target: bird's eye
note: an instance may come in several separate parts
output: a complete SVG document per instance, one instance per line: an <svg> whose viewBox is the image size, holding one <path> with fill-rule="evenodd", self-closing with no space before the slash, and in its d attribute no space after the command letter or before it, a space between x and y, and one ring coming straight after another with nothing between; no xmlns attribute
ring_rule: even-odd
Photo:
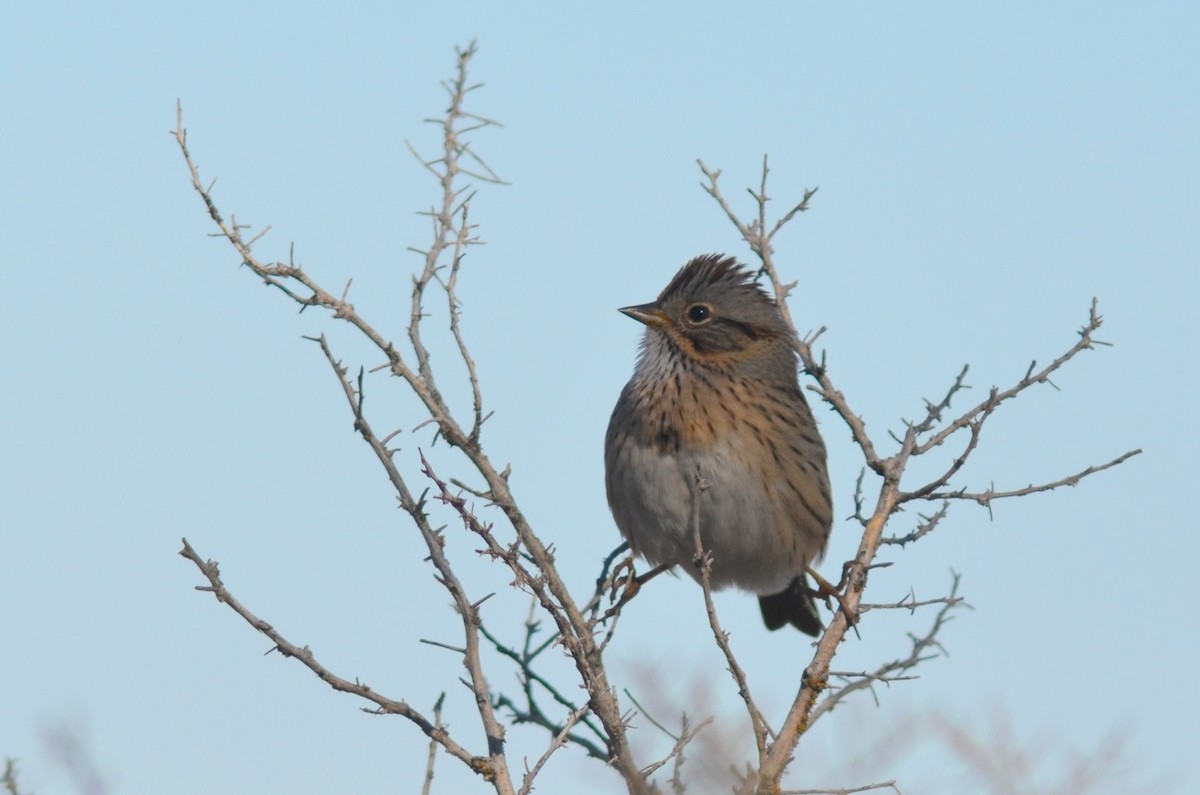
<svg viewBox="0 0 1200 795"><path fill-rule="evenodd" d="M695 304L687 309L686 316L690 323L699 324L703 323L711 318L713 314L712 308L705 304Z"/></svg>

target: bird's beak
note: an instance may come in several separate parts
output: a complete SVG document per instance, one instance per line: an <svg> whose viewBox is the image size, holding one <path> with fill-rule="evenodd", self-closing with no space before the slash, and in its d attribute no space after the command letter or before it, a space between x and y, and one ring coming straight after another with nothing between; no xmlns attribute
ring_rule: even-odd
<svg viewBox="0 0 1200 795"><path fill-rule="evenodd" d="M656 303L645 304L620 308L620 312L650 327L658 327L665 326L668 322L668 316L662 308Z"/></svg>

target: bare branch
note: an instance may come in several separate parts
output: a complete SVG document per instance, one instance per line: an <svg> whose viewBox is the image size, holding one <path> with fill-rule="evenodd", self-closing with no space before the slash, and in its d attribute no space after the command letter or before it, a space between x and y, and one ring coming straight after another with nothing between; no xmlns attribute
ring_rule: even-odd
<svg viewBox="0 0 1200 795"><path fill-rule="evenodd" d="M942 444L951 435L977 421L981 421L985 415L990 413L1001 404L1013 398L1034 384L1050 383L1050 376L1082 351L1091 349L1098 344L1107 344L1094 340L1094 333L1102 326L1103 319L1097 312L1098 301L1093 298L1088 321L1078 333L1080 339L1065 352L1039 371L1035 372L1036 362L1031 364L1025 375L1013 386L1003 391L993 389L986 400L970 409L925 441L913 446L912 455L920 455Z"/></svg>
<svg viewBox="0 0 1200 795"><path fill-rule="evenodd" d="M606 557L602 564L601 571L595 582L595 587L592 598L583 607L584 612L588 612L590 616L589 621L594 624L597 620L597 615L604 596L609 591L613 584L609 573L616 558L630 550L628 542L623 541Z"/></svg>
<svg viewBox="0 0 1200 795"><path fill-rule="evenodd" d="M534 691L534 684L538 685L558 704L566 709L569 714L580 711L581 707L564 696L558 688L534 669L533 664L546 646L533 647L532 641L540 623L534 620L532 613L526 622L526 635L523 649L519 652L503 643L484 626L480 626L481 633L499 653L515 662L518 666L519 679L527 706L521 708L509 697L502 694L496 697L496 706L508 709L517 723L528 723L544 727L557 736L567 727L552 720L541 707ZM608 760L607 738L602 730L586 718L585 709L576 720L591 731L602 745L580 734L567 732L566 739L580 746L592 757L603 760Z"/></svg>
<svg viewBox="0 0 1200 795"><path fill-rule="evenodd" d="M915 426L917 433L925 433L934 427L936 423L941 421L942 415L950 406L953 397L959 390L972 388L963 383L969 370L969 365L964 365L962 369L943 398L936 404L926 401L927 416Z"/></svg>
<svg viewBox="0 0 1200 795"><path fill-rule="evenodd" d="M968 423L970 434L966 445L963 450L952 462L948 469L939 477L913 492L901 496L902 501L920 498L930 494L948 483L965 464L967 460L978 444L984 423L999 403L995 400L997 393L993 388L986 408L974 419Z"/></svg>
<svg viewBox="0 0 1200 795"><path fill-rule="evenodd" d="M912 613L918 608L935 605L956 605L965 601L960 597L943 596L924 600L917 600L914 593L910 592L906 597L896 602L886 603L863 603L859 605L860 612L864 613L874 610L906 610Z"/></svg>
<svg viewBox="0 0 1200 795"><path fill-rule="evenodd" d="M485 731L489 750L488 778L503 792L512 792L512 787L503 750L505 728L496 716L490 700L490 692L480 658L478 631L478 611L468 596L445 554L441 537L428 521L423 502L414 498L385 445L375 433L362 411L364 397L363 374L359 371L357 391L346 378L346 369L336 360L323 334L317 341L340 384L355 417L354 427L371 448L386 472L400 500L401 506L409 515L418 529L430 554L429 558L437 571L437 579L446 589L452 598L463 625L464 647L458 650L463 654L463 663L469 673L470 684Z"/></svg>
<svg viewBox="0 0 1200 795"><path fill-rule="evenodd" d="M449 593L462 623L462 642L423 641L459 654L467 674L461 680L474 696L487 745L487 755L470 755L442 726L443 695L434 706L432 722L410 706L328 672L306 648L295 647L233 598L222 584L216 563L202 561L185 540L181 555L193 561L210 581L206 589L275 643L275 650L297 659L333 687L369 701L373 714L400 714L418 726L430 740L423 792L431 791L437 747L444 748L503 793L515 793L504 752L505 728L497 712L509 709L513 721L540 725L551 733L550 744L525 771L519 791L529 793L539 773L558 749L572 743L615 767L635 795L651 792L649 777L673 761L672 788L681 793L684 749L709 720L692 729L685 714L672 751L651 765L638 766L627 740L629 713L623 712L605 671L603 655L617 627L621 609L657 570L637 578L629 561L613 566L621 548L606 559L592 598L580 608L554 566L554 553L534 532L509 488L510 465L499 470L482 448L482 427L488 419L476 365L461 326L459 280L469 247L482 244L469 210L476 190L464 181L503 183L467 138L497 122L465 109L467 96L481 85L467 79L475 47L459 49L454 77L443 83L450 105L438 119L440 150L435 158L408 150L438 183L439 195L426 211L432 236L425 248L412 248L422 259L412 282L404 352L358 314L349 299L351 281L334 294L294 263L260 261L251 251L271 227L253 233L231 213L225 221L213 198L214 180L205 186L189 151L179 106L174 134L196 190L218 230L257 279L277 289L302 311L314 307L347 324L383 355L382 369L415 393L427 414L413 431L430 424L434 443L441 439L474 470L464 478L440 479L420 450L421 471L432 485L416 497L394 462L397 452L387 446L399 431L378 438L364 412L366 370L360 367L354 377L333 355L324 335L315 338L346 396L358 432L385 469L399 501L424 540L436 578ZM755 211L744 223L721 193L718 172L697 161L708 183L703 186L761 262L758 278L770 281L778 307L793 333L793 344L813 391L845 422L869 469L883 479L872 508L863 493L864 468L855 490L853 516L863 528L859 548L844 568L842 582L828 590L842 605L819 640L778 734L774 733L752 698L748 682L716 614L711 587L711 556L703 548L698 505L710 485L697 474L692 494L691 528L696 546L696 565L711 629L748 712L757 747L758 765L739 780L739 793L854 793L898 787L891 781L839 789L782 790L780 783L799 741L817 719L855 691L914 678L914 667L943 653L938 636L952 609L962 605L956 573L948 596L920 601L912 594L893 604L863 601L869 573L882 543L903 546L930 533L945 517L951 499L971 500L989 507L993 500L1052 490L1124 462L1140 449L1056 481L1014 490L973 492L951 486L979 445L984 424L999 406L1035 384L1045 383L1080 351L1107 344L1093 338L1102 321L1095 300L1078 342L1044 368L1034 362L1013 387L991 389L986 399L948 422L942 420L965 385L966 365L939 401L924 401L924 415L896 436L897 452L885 458L876 449L865 423L830 379L825 354L813 350L825 327L801 337L792 320L786 299L796 284L783 282L773 260L774 236L809 207L815 188L775 219L768 219L768 158L763 158L759 186L748 190ZM426 513L426 492L455 512L484 546L479 552L508 566L517 588L533 596L522 646L509 646L483 627L479 608L492 594L472 600L445 555L442 528L433 528ZM936 605L933 623L923 635L911 635L909 652L870 671L832 671L832 661L855 616L873 609L915 609ZM453 338L471 396L470 416L454 414L437 381L427 339L430 285L445 292L449 336ZM961 449L939 476L910 492L900 486L909 460L941 446L962 429ZM490 691L481 660L480 637L515 664L522 692L516 699ZM558 645L572 661L585 695L576 697L535 669L543 652ZM906 501L941 500L940 508L906 535L884 536L885 525ZM468 500L473 496L498 511L507 524L498 532ZM629 696L646 718L667 732ZM605 593L613 605L601 612Z"/></svg>
<svg viewBox="0 0 1200 795"><path fill-rule="evenodd" d="M952 572L952 584L949 594L945 597L925 602L912 601L877 607L903 607L912 610L926 604L941 604L932 624L923 636L909 635L912 645L907 656L893 660L880 666L870 673L848 674L827 673L831 676L839 675L852 681L833 691L810 712L809 726L822 715L831 711L850 694L856 691L870 688L877 682L888 684L893 681L912 678L906 674L922 662L944 654L938 639L940 631L951 618L950 613L964 601L957 595L962 575Z"/></svg>
<svg viewBox="0 0 1200 795"><path fill-rule="evenodd" d="M695 564L698 568L708 619L715 639L726 659L729 671L737 686L739 695L747 708L758 751L760 761L765 757L767 749L767 736L770 730L761 712L753 700L744 671L740 666L729 644L728 635L720 625L713 600L710 578L712 561L710 553L704 549L701 535L699 501L710 486L697 469L692 490L691 523L696 555Z"/></svg>
<svg viewBox="0 0 1200 795"><path fill-rule="evenodd" d="M590 710L587 706L570 712L564 721L561 729L554 737L550 745L537 761L532 768L528 769L523 779L522 786L518 791L518 795L528 795L533 789L534 779L553 753L565 745L569 736L571 729L580 718Z"/></svg>
<svg viewBox="0 0 1200 795"><path fill-rule="evenodd" d="M441 191L440 201L428 211L433 232L432 243L420 253L425 263L414 279L408 333L413 358L410 363L394 344L361 317L350 303L328 291L296 265L260 261L251 252L236 221L226 222L201 179L187 146L180 110L174 135L192 177L192 183L220 233L234 248L245 265L259 278L277 288L302 309L315 306L328 310L333 318L349 324L383 354L389 373L403 381L422 402L436 428L435 439L441 439L465 455L485 483L482 489L510 523L517 539L504 559L512 566L521 552L536 569L540 606L548 611L560 635L560 640L575 665L591 704L606 733L613 764L636 793L645 790L625 735L625 726L587 618L580 611L555 568L552 555L533 530L508 487L509 467L497 468L480 446L479 432L485 418L479 398L470 425L466 428L456 419L437 384L421 331L424 291L446 267L441 256L448 251L460 261L466 246L479 243L464 211L472 191L459 185L461 178L472 175L489 182L501 181L464 139L464 133L491 125L490 119L462 110L464 98L479 85L467 82L467 67L476 50L474 44L458 51L456 77L446 85L451 107L436 123L442 130L442 156L423 159L413 150L424 168L437 178ZM421 510L391 464L391 452L376 440L368 439L396 488L402 505L416 519ZM452 313L459 310L450 285L456 278L452 261L446 286ZM466 363L473 394L477 396L475 375L470 361ZM481 713L489 700L476 691ZM468 359L464 341L459 350Z"/></svg>
<svg viewBox="0 0 1200 795"><path fill-rule="evenodd" d="M202 559L184 537L180 555L193 562L209 582L209 586L197 586L197 590L210 592L222 603L226 604L248 624L267 637L284 657L296 659L334 689L357 696L375 705L372 714L392 714L404 717L413 723L428 737L479 775L490 779L494 774L489 758L473 755L455 741L444 728L431 721L404 701L399 701L383 696L368 686L357 681L352 682L334 674L316 660L315 656L308 648L295 645L282 636L272 625L256 616L229 592L221 579L218 564L214 561Z"/></svg>
<svg viewBox="0 0 1200 795"><path fill-rule="evenodd" d="M863 514L865 503L863 488L863 484L866 472L866 468L861 468L856 480L853 495L853 500L855 507L854 513L850 517L864 527L868 521L868 517Z"/></svg>
<svg viewBox="0 0 1200 795"><path fill-rule="evenodd" d="M991 390L987 399L935 431L955 395L965 387L965 366L939 403L927 401L924 419L908 425L903 437L893 435L900 449L885 459L878 454L864 423L829 379L824 353L818 362L811 347L820 332L803 339L797 334L795 346L805 372L818 383L807 388L823 398L846 423L869 468L883 479L873 510L867 513L861 474L855 490L855 519L864 527L856 556L845 564L838 600L842 607L821 637L787 717L756 772L749 769L737 788L739 793L779 793L779 781L800 738L818 716L833 707L845 694L886 677L892 680L927 657L922 653L936 642L936 634L946 619L945 612L960 602L955 597L929 602L942 604L942 611L928 634L914 640L913 652L836 691L817 706L818 695L828 687L830 663L849 626L848 617L857 614L868 575L880 545L885 542L884 526L905 501L917 498L943 500L943 507L908 536L886 538L887 543L903 545L930 532L945 515L947 499L974 499L986 503L1001 496L1013 496L1075 483L1079 478L1119 463L1132 454L1064 480L1012 492L946 492L943 487L959 472L978 445L982 424L997 407L1035 383L1052 383L1049 377L1080 351L1103 343L1093 337L1101 322L1095 302L1077 343L1041 371L1034 364L1016 385L1006 390ZM766 213L768 164L764 161L760 186L749 192L755 203L755 220L743 223L721 193L718 182L721 173L698 161L707 183L702 185L762 263L760 271L771 283L777 305L789 325L795 330L786 301L792 285L782 281L773 260L771 237L806 206L812 192L807 192L798 209L781 217L766 235L769 224ZM940 477L913 493L901 492L900 483L910 458L942 445L951 435L965 428L971 432L964 448ZM912 599L889 607L914 609L919 603Z"/></svg>
<svg viewBox="0 0 1200 795"><path fill-rule="evenodd" d="M460 495L451 492L448 483L437 476L423 451L419 451L423 474L438 488L438 500L454 509L461 519L465 527L484 541L486 554L505 563L516 577L516 584L536 597L542 608L553 617L562 620L562 609L548 592L540 575L536 575L525 567L518 545L505 546L500 544L493 533L491 525L483 523L468 506L466 500Z"/></svg>
<svg viewBox="0 0 1200 795"><path fill-rule="evenodd" d="M1061 487L1077 485L1083 478L1116 466L1133 457L1142 453L1140 448L1125 453L1106 463L1089 467L1072 475L1051 482L1005 491L988 490L984 492L970 492L965 489L930 493L924 497L931 500L938 499L946 500L955 499L974 501L988 508L993 500L1023 496L1053 490Z"/></svg>
<svg viewBox="0 0 1200 795"><path fill-rule="evenodd" d="M461 306L456 294L457 283L465 247L469 242L467 237L470 228L468 224L468 208L465 203L460 211L459 233L456 239L452 260L450 277L444 286L450 315L450 328L456 342L461 357L467 368L473 399L473 410L474 418L469 436L472 443L478 443L484 419L482 395L475 362L470 354L460 327Z"/></svg>
<svg viewBox="0 0 1200 795"><path fill-rule="evenodd" d="M885 537L881 539L881 544L905 546L909 543L918 540L934 530L948 512L950 503L947 499L936 512L929 516L918 514L922 522L918 524L916 529L906 535Z"/></svg>
<svg viewBox="0 0 1200 795"><path fill-rule="evenodd" d="M539 726L548 730L555 738L565 729L567 730L566 739L582 748L590 757L600 760L607 761L611 755L605 747L576 732L571 732L570 728L549 718L540 709L536 710L521 709L509 696L501 694L495 700L496 707L507 709L511 715L514 722L518 724L522 723Z"/></svg>
<svg viewBox="0 0 1200 795"><path fill-rule="evenodd" d="M808 387L831 405L848 425L855 441L862 450L869 468L881 475L883 463L866 431L864 422L849 406L843 394L835 388L826 373L824 362L818 363L813 356L811 344L816 339L815 335L806 341L797 337L794 344L806 372L817 381L818 387ZM774 262L769 237L763 235L759 222L749 225L742 222L726 201L718 185L720 170L710 170L702 161L697 160L701 170L708 179L708 184L701 187L713 198L753 251L760 259L763 273L767 276L774 290L776 302L787 324L795 329L786 300L790 289L780 278ZM754 194L760 219L765 218L765 183L767 168L764 159L763 184L758 194ZM814 191L808 191L801 203L805 208ZM780 220L772 232L771 237L785 221ZM788 220L795 216L794 212L788 215Z"/></svg>

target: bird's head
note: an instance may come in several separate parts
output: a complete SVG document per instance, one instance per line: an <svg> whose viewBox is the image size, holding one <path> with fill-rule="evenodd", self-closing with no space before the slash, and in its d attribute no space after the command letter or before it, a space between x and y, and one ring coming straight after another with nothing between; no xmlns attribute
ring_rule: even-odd
<svg viewBox="0 0 1200 795"><path fill-rule="evenodd" d="M651 335L660 334L685 356L698 362L726 365L778 357L780 350L791 351L793 334L774 301L754 282L752 273L730 257L713 254L694 258L679 271L654 302L621 308L621 312L647 326Z"/></svg>

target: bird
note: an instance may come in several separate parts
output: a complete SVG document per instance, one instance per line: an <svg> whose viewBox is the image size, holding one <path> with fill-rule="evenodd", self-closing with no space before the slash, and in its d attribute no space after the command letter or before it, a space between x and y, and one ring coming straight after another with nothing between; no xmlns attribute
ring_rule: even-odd
<svg viewBox="0 0 1200 795"><path fill-rule="evenodd" d="M702 548L709 557L709 583L714 590L733 587L757 594L765 626L772 631L789 624L814 637L824 628L804 572L822 559L832 527L832 504L825 445L800 386L795 332L746 266L723 254L708 254L688 260L652 303L623 307L619 311L646 326L633 375L620 393L605 436L606 494L615 523L633 552L657 567L679 567L701 582L695 531L697 523Z"/></svg>

